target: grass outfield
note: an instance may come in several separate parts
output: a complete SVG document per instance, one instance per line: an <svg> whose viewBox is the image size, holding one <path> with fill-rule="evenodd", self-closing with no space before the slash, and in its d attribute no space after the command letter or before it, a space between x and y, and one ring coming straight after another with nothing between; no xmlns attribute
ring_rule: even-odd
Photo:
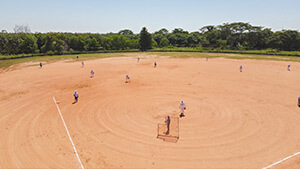
<svg viewBox="0 0 300 169"><path fill-rule="evenodd" d="M217 58L238 59L248 59L265 60L286 61L300 62L300 57L294 56L286 56L266 55L244 54L239 54L217 53L209 53L177 52L145 52L145 54L154 54L160 56L169 56L175 58L204 58L209 55L209 58ZM0 63L0 67L7 67L16 64L24 63L25 62L52 62L57 61L63 59L71 59L75 61L76 61L76 56L79 56L80 60L89 60L102 58L117 57L126 57L130 56L127 54L133 54L131 53L100 53L96 54L89 54L67 55L63 55L43 56L39 56L24 58L17 59L1 60Z"/></svg>
<svg viewBox="0 0 300 169"><path fill-rule="evenodd" d="M62 55L44 56L39 56L16 59L2 60L0 62L0 67L5 67L17 64L28 62L52 62L64 59L70 59L76 61L76 56L79 56L80 60L88 60L101 58L118 57L122 57L126 56L122 53L102 53L98 54L86 54L68 55Z"/></svg>

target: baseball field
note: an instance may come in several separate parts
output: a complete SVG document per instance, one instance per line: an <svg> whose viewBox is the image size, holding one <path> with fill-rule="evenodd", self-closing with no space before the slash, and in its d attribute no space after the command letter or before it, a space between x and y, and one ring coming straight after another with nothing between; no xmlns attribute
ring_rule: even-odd
<svg viewBox="0 0 300 169"><path fill-rule="evenodd" d="M269 56L264 60L249 58L245 55L221 54L225 57L214 57L210 53L208 61L204 57L195 57L196 53L178 53L187 57L174 57L172 53L129 53L125 54L111 54L117 57L87 60L80 56L78 60L69 58L45 63L41 69L36 61L26 62L8 67L0 68L0 168L191 168L299 168L300 162L300 127L300 109L297 105L297 100L300 93L300 62L293 60L286 60ZM180 111L179 106L181 99L186 103L185 117L179 118L179 137L176 142L158 139L157 126L165 121L165 116L179 117ZM73 94L76 89L79 95L78 103L72 104L74 100ZM130 83L125 83L126 74L130 75ZM90 72L93 68L95 77L90 78ZM152 67L155 60L158 67ZM286 70L290 63L291 71ZM244 71L238 70L241 64ZM81 68L81 61L86 65ZM137 62L137 56L142 59Z"/></svg>

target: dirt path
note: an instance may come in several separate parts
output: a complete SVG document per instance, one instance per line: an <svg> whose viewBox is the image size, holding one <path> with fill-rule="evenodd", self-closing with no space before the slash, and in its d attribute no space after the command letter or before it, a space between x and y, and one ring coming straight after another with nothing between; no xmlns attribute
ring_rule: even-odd
<svg viewBox="0 0 300 169"><path fill-rule="evenodd" d="M84 167L89 168L259 168L267 166L283 158L300 151L300 109L296 106L297 98L300 93L300 63L268 61L217 59L179 59L148 57L144 57L138 63L135 56L131 58L113 58L85 61L85 67L81 68L80 61L71 63L59 62L45 65L41 70L36 66L25 67L21 69L0 73L0 168L79 168L78 163L52 97L55 96ZM162 123L166 115L179 116L179 100L184 100L187 106L186 116L180 119L180 137L177 143L165 142L156 138L157 132L157 124ZM293 160L280 164L278 168L285 168L285 164L291 167L299 166L299 157L295 157ZM79 94L79 102L74 105L72 95L75 89ZM124 83L126 74L130 75L132 81L128 84ZM89 73L92 68L95 72L95 78L89 78ZM286 71L287 64L293 65L290 72ZM244 69L241 74L238 68L242 63ZM154 58L159 66L153 69Z"/></svg>

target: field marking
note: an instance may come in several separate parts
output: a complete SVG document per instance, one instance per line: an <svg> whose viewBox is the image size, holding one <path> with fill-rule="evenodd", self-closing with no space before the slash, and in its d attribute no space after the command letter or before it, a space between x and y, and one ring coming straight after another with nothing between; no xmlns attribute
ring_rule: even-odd
<svg viewBox="0 0 300 169"><path fill-rule="evenodd" d="M268 166L263 168L263 169L267 169L272 167L286 160L299 154L300 154L300 152L298 152L296 153L281 160Z"/></svg>
<svg viewBox="0 0 300 169"><path fill-rule="evenodd" d="M53 99L55 103L61 118L64 126L66 130L67 134L72 145L73 149L75 153L79 163L82 169L84 169L83 165L82 164L76 149L71 137L67 128L66 124L59 108L53 95Z"/></svg>

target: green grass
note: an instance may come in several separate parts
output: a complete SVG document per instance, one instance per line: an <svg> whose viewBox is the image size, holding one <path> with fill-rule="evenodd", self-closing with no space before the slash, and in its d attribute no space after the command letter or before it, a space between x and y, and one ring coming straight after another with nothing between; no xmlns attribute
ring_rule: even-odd
<svg viewBox="0 0 300 169"><path fill-rule="evenodd" d="M46 62L46 63L58 61L58 60L69 59L72 61L76 61L76 56L79 56L79 60L82 61L86 60L103 58L116 57L124 57L126 56L125 53L102 53L98 54L87 54L69 55L62 55L44 56L38 56L22 58L5 60L0 60L0 67L6 67L17 64L28 62Z"/></svg>
<svg viewBox="0 0 300 169"><path fill-rule="evenodd" d="M163 54L163 52L144 52L144 54L154 54L160 56L165 56L169 56L173 58L204 58L209 55L209 58L216 58L239 59L249 59L264 60L287 61L300 62L300 57L294 56L282 56L272 55L250 54L239 54L219 53L215 53L193 52L164 52L164 55ZM79 61L80 61L103 58L118 57L128 57L130 53L100 53L96 54L89 54L67 55L63 55L43 56L39 56L23 58L15 59L4 60L0 60L0 67L6 67L17 64L28 62L36 62L36 63L31 64L38 66L38 62L49 63L49 62L53 62L61 60L77 61L75 56L79 56Z"/></svg>
<svg viewBox="0 0 300 169"><path fill-rule="evenodd" d="M236 59L246 59L265 60L286 61L300 62L300 57L296 56L283 56L269 55L265 55L245 54L238 54L218 53L212 53L194 52L155 52L157 55L162 56L169 56L173 58L204 58L207 56L209 56L209 58L217 58ZM148 52L148 54L153 54L153 52Z"/></svg>
<svg viewBox="0 0 300 169"><path fill-rule="evenodd" d="M151 50L151 51L156 52L164 52L162 51L169 52L197 52L216 53L224 53L243 54L248 54L267 55L272 55L289 56L300 56L300 51L278 51L273 49L259 50L228 50L214 49L208 50L210 49L206 49L199 47L194 48L182 47L170 47L168 48L156 48Z"/></svg>

